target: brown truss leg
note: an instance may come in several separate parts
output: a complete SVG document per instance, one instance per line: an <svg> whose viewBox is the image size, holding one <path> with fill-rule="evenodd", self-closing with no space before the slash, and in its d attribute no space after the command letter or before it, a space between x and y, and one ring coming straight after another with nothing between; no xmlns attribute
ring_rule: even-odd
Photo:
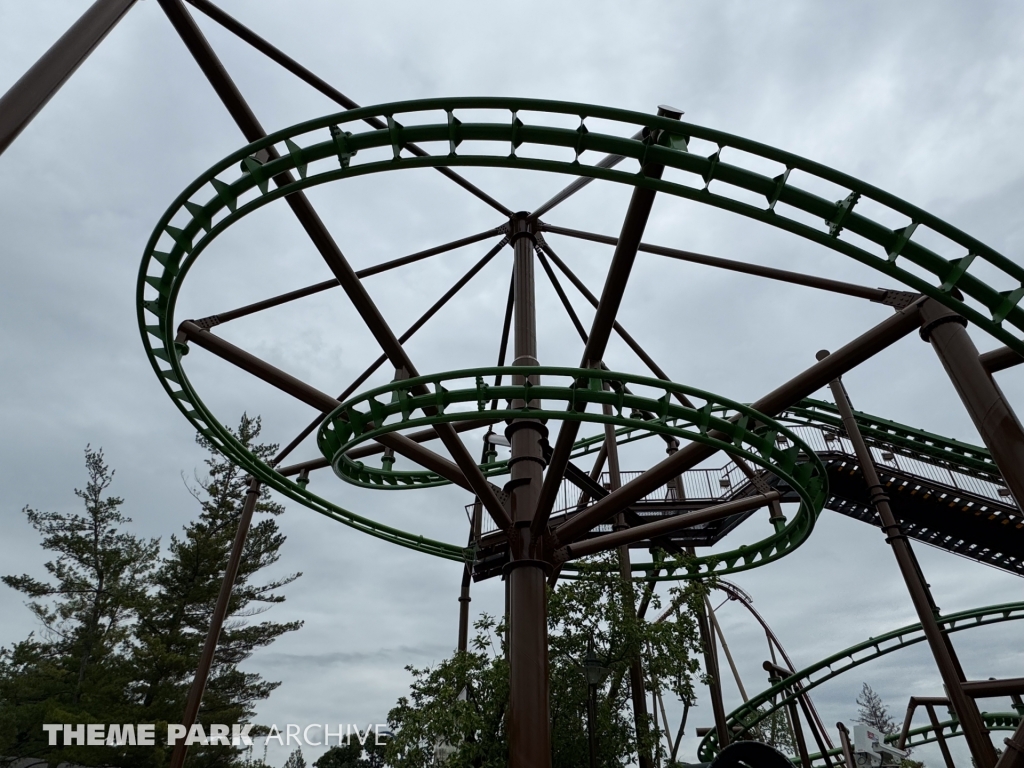
<svg viewBox="0 0 1024 768"><path fill-rule="evenodd" d="M991 768L995 765L996 755L976 703L963 690L964 674L948 636L941 631L936 620L938 611L910 544L896 520L878 476L870 451L864 441L842 382L836 378L830 386L849 438L856 452L871 501L879 517L906 584L951 703L962 726L964 735L975 762L981 768ZM829 354L823 351L819 356Z"/></svg>
<svg viewBox="0 0 1024 768"><path fill-rule="evenodd" d="M1024 430L1000 389L986 370L977 350L965 328L966 321L954 312L935 301L927 301L921 309L922 338L930 342L941 361L985 444L989 449L1019 507L1024 508Z"/></svg>
<svg viewBox="0 0 1024 768"><path fill-rule="evenodd" d="M182 723L187 729L195 723L211 669L217 645L227 613L232 591L236 580L246 539L261 489L261 482L251 477L239 520L238 525L207 636L193 682L190 688ZM183 740L175 745L170 764L171 768L182 768L188 749Z"/></svg>
<svg viewBox="0 0 1024 768"><path fill-rule="evenodd" d="M135 0L97 0L0 99L0 155L6 149L134 4ZM37 6L41 11L45 6Z"/></svg>

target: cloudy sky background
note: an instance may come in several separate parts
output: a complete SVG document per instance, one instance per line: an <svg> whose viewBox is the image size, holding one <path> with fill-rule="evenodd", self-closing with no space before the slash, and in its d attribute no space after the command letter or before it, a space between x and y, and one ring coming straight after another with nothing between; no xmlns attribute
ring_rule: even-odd
<svg viewBox="0 0 1024 768"><path fill-rule="evenodd" d="M660 102L680 106L689 120L795 152L864 179L943 218L1016 260L1023 243L1024 159L1019 138L1024 109L1024 9L1011 2L541 3L354 4L225 0L221 6L362 104L439 96L530 96L654 111ZM183 481L203 466L189 425L167 399L142 351L135 320L135 282L143 246L166 207L190 181L245 142L154 1L137 5L0 159L0 432L1 572L42 574L44 554L20 510L74 508L73 487L83 485L82 448L102 445L139 534L167 538L197 512ZM459 566L384 544L289 503L280 572L304 571L272 616L304 619L307 626L251 659L247 667L284 683L258 711L263 723L379 722L409 684L404 665L426 666L447 656L455 644ZM755 399L812 363L815 350L837 347L889 315L889 309L865 302L640 255L619 318L674 379L742 401ZM825 511L809 544L773 567L736 576L801 667L862 639L914 621L912 607L880 531ZM310 198L357 269L498 225L497 214L432 171L374 176L315 189ZM330 276L285 205L273 205L246 219L216 242L189 276L176 317L204 316ZM338 392L380 353L339 290L224 327L222 335L327 391ZM776 231L683 201L658 198L646 240L876 286L899 287L864 266ZM930 347L912 335L845 378L857 408L953 437L980 442ZM512 254L507 248L408 347L421 372L494 364ZM337 107L196 13L201 25L267 131L336 111ZM454 543L465 538L464 493L448 489L400 494L357 491L321 472L310 487L361 514ZM311 411L200 352L186 361L195 386L217 416L234 425L243 411L263 414L266 439L284 444L311 418ZM940 682L926 649L920 645L837 679L814 693L826 724L850 720L862 680L876 688L899 717L909 695L941 695ZM89 4L78 0L0 4L0 92L9 87ZM481 243L366 282L395 332L402 331L490 247ZM1020 579L920 545L919 558L944 612L1022 598ZM1021 628L1011 623L954 636L969 678L1021 675ZM595 184L544 218L551 222L616 235L630 190ZM472 169L465 174L515 210L534 208L568 179ZM763 688L764 636L740 608L730 603L720 617L749 692ZM582 346L538 271L542 363L575 365ZM611 249L549 237L551 243L596 293L600 290ZM35 627L19 593L0 589L0 643L16 642ZM501 611L500 582L474 587L474 611ZM630 351L613 341L606 358L610 368L646 373ZM1011 404L1024 404L1024 370L998 374ZM711 725L710 705L702 698L683 743L683 758L694 758L693 725ZM657 459L654 445L626 451L624 469ZM725 681L728 709L740 702L734 683ZM593 313L570 291L585 324ZM972 328L981 350L997 343ZM940 764L937 751L920 750L930 765ZM303 445L295 457L312 458L316 446Z"/></svg>

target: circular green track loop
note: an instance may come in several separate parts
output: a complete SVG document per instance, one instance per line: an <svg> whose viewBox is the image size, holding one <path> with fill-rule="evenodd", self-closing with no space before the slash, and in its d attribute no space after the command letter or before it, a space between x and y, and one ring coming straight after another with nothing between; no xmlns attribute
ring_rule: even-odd
<svg viewBox="0 0 1024 768"><path fill-rule="evenodd" d="M926 640L921 625L917 623L894 630L845 649L793 674L754 696L726 717L729 728L739 726L742 730L736 734L740 737L780 708L796 700L799 694L786 691L797 683L807 692L847 671L880 657ZM939 627L947 634L976 627L1024 619L1024 602L1010 602L950 614L938 618ZM698 747L698 760L709 763L719 752L717 734L712 731L705 736Z"/></svg>
<svg viewBox="0 0 1024 768"><path fill-rule="evenodd" d="M396 381L347 400L328 415L318 432L318 447L342 479L369 487L402 488L441 484L444 480L430 472L397 472L386 466L370 475L363 466L348 459L346 453L361 443L399 431L481 418L481 414L510 421L517 419L579 421L647 430L652 433L702 443L741 457L781 478L802 500L796 515L782 528L760 542L731 551L687 561L687 578L751 569L785 556L806 540L827 498L827 473L818 456L791 429L747 406L686 385L612 371L538 366L476 368ZM492 386L485 383L485 377L499 376L514 383ZM695 407L680 405L672 399L683 394ZM506 408L487 410L490 401L507 402ZM483 466L491 472L501 468L497 463ZM650 570L655 564L639 564L639 570ZM656 415L654 419L643 418L643 411ZM605 414L601 406L609 406L611 413Z"/></svg>
<svg viewBox="0 0 1024 768"><path fill-rule="evenodd" d="M988 246L926 212L875 187L801 157L726 133L667 118L591 105L528 99L490 98L449 98L392 103L332 114L278 131L237 151L211 167L182 192L159 221L145 249L137 285L137 316L146 352L164 388L192 425L232 460L281 493L343 523L398 544L458 561L467 557L462 547L434 541L386 526L332 504L255 459L208 410L188 380L175 345L174 309L184 278L202 252L231 225L278 198L328 182L390 170L463 166L494 167L552 172L646 188L726 210L780 228L847 255L952 308L1019 353L1024 354L1024 269ZM837 188L838 202L815 194L800 186L808 176ZM608 169L590 164L605 154L618 154L635 162ZM650 161L669 168L664 179L647 178L640 170ZM564 160L529 157L531 148L560 148ZM709 142L719 149L708 156L688 151L693 138ZM416 158L402 153L406 143L418 143L437 154ZM760 169L766 160L776 164L778 175L766 175L745 166L753 159ZM640 127L652 129L656 142L626 138ZM292 170L297 178L282 187L272 186L272 179ZM370 130L361 122L368 117L381 118L389 127ZM940 241L945 258L923 243L926 230L928 243ZM602 131L594 121L619 126L619 134ZM765 198L761 206L742 201L751 194ZM577 128L563 127L567 114L580 121ZM875 218L906 223L893 229ZM278 156L261 164L262 149ZM982 271L996 283L991 286L977 275Z"/></svg>

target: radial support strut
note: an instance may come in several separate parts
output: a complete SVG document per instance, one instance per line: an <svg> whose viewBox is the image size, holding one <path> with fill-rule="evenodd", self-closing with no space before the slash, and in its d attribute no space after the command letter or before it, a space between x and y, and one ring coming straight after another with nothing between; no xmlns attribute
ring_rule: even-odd
<svg viewBox="0 0 1024 768"><path fill-rule="evenodd" d="M0 156L134 4L135 0L97 0L37 61L0 99Z"/></svg>
<svg viewBox="0 0 1024 768"><path fill-rule="evenodd" d="M938 611L910 543L898 523L890 507L888 497L878 476L872 456L862 436L844 387L840 379L836 378L829 385L843 420L847 435L854 447L869 494L870 501L878 515L903 577L953 708L961 724L965 738L978 768L992 768L996 762L996 755L977 705L963 690L964 674L951 642L941 630L936 619ZM828 352L820 352L819 358L827 359ZM977 360L976 349L972 359Z"/></svg>
<svg viewBox="0 0 1024 768"><path fill-rule="evenodd" d="M1002 392L985 368L977 349L966 330L966 320L956 313L934 301L927 301L922 308L921 315L922 324L921 337L932 345L973 421L982 439L989 450L1018 506L1024 510L1024 429Z"/></svg>

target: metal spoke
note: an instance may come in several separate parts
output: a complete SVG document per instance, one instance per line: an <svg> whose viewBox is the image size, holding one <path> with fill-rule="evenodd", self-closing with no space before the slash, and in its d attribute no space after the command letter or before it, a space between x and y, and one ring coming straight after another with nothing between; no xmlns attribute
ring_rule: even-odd
<svg viewBox="0 0 1024 768"><path fill-rule="evenodd" d="M907 292L862 286L845 282L779 269L650 244L641 243L638 249L645 252L685 261L753 275L866 299L879 303L887 303L894 298L892 294L902 294ZM538 227L545 232L616 246L619 239L613 237L541 223Z"/></svg>
<svg viewBox="0 0 1024 768"><path fill-rule="evenodd" d="M595 177L579 177L566 187L536 209L531 213L529 218L534 221L582 189L593 181ZM626 157L621 155L611 154L594 164L594 168L609 169L614 167ZM642 138L644 132L640 131L629 137L634 140L638 140Z"/></svg>
<svg viewBox="0 0 1024 768"><path fill-rule="evenodd" d="M178 327L183 339L192 342L292 396L324 413L329 413L342 403L338 400L202 328L191 321L185 321ZM433 471L467 490L473 489L460 467L447 459L425 448L404 436L392 433L380 436L378 440L381 444Z"/></svg>
<svg viewBox="0 0 1024 768"><path fill-rule="evenodd" d="M206 0L186 0L194 7L281 66L332 100L349 110L359 108L358 104L291 58L219 8ZM505 216L511 216L513 212L485 192L451 169L442 167L435 169ZM404 148L416 156L429 156L427 152L415 144L404 144ZM387 125L378 119L372 117L365 119L368 124L377 129L386 129Z"/></svg>
<svg viewBox="0 0 1024 768"><path fill-rule="evenodd" d="M557 255L550 246L542 237L538 236L538 244L547 256L552 260L588 301L596 308L599 303L597 298ZM664 371L622 326L616 321L613 327L620 337L657 377L666 381L670 380L668 376ZM693 406L687 397L680 393L676 393L677 400L684 405Z"/></svg>
<svg viewBox="0 0 1024 768"><path fill-rule="evenodd" d="M200 322L211 327L217 325L324 291L341 285L336 278L292 291L232 310L208 316ZM505 227L499 227L439 246L357 271L356 275L361 279L459 248L503 233Z"/></svg>
<svg viewBox="0 0 1024 768"><path fill-rule="evenodd" d="M507 242L506 237L495 246L465 274L399 337L399 342L404 344L428 321L491 260ZM387 355L381 355L337 397L338 401L343 401L351 394L387 361ZM278 454L272 462L275 466L291 453L316 427L322 419L316 418Z"/></svg>

